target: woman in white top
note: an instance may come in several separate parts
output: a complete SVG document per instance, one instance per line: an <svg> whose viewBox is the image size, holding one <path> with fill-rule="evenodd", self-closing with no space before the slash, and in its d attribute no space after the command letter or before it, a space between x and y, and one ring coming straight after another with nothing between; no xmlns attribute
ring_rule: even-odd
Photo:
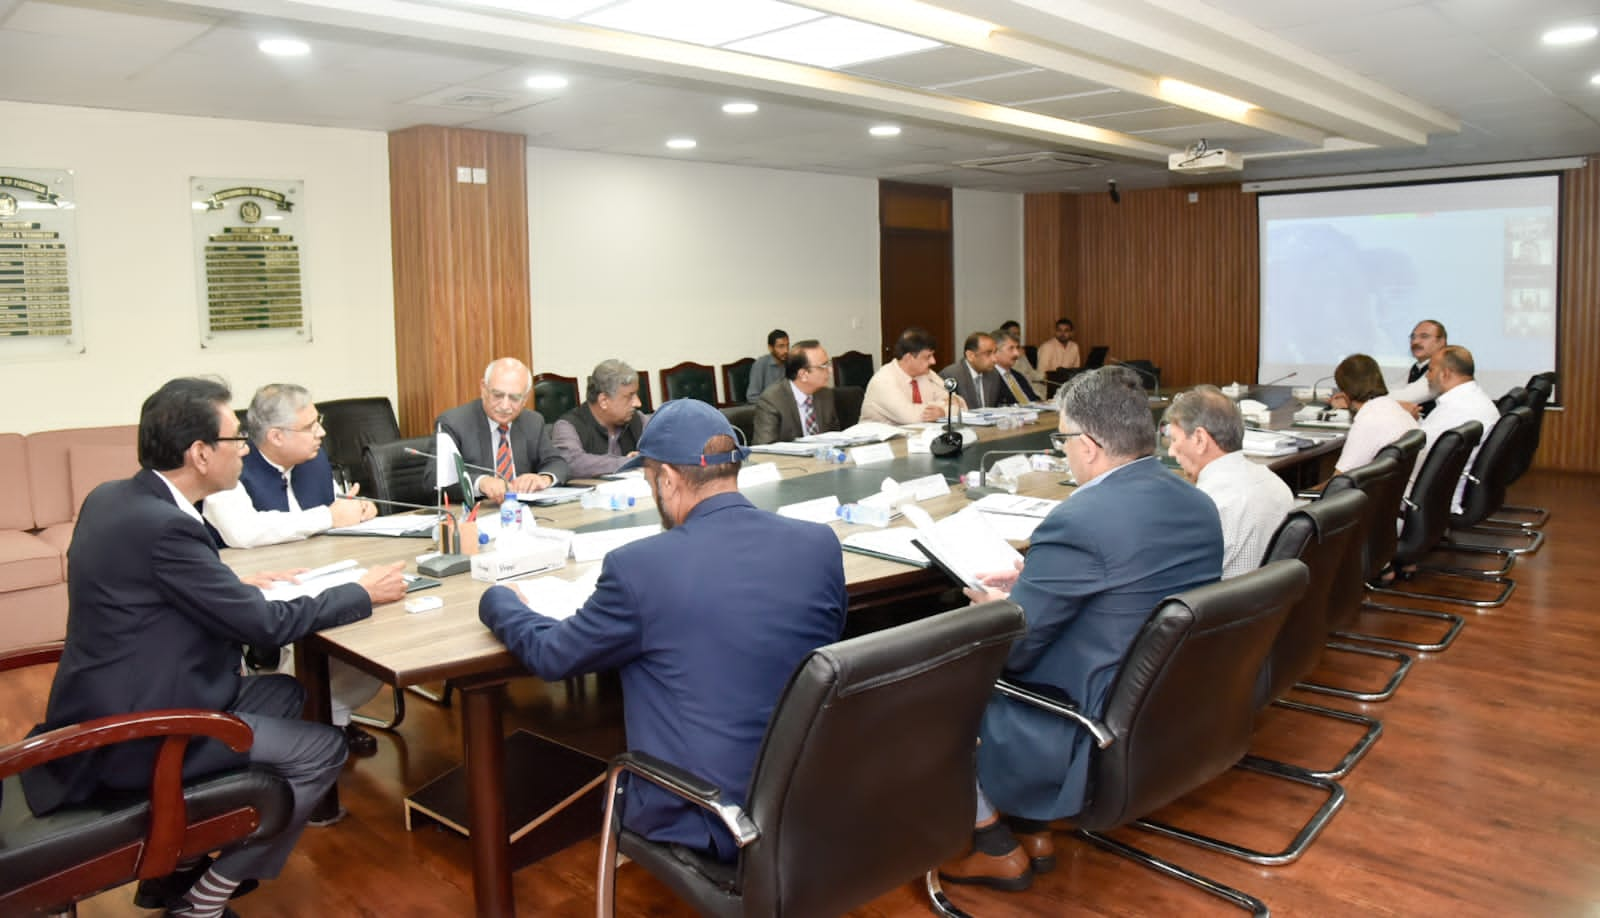
<svg viewBox="0 0 1600 918"><path fill-rule="evenodd" d="M1335 383L1348 400L1352 419L1343 449L1336 463L1336 473L1342 473L1371 462L1380 450L1408 431L1419 428L1418 422L1401 404L1387 394L1387 388L1377 362L1366 354L1354 354L1341 361L1335 372Z"/></svg>

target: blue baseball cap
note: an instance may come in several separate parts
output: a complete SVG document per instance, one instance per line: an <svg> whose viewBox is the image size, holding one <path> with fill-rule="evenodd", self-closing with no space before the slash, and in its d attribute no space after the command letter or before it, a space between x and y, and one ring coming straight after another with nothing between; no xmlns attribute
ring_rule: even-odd
<svg viewBox="0 0 1600 918"><path fill-rule="evenodd" d="M705 402L688 398L670 400L652 415L638 443L638 454L620 466L619 471L640 467L645 457L674 466L707 466L742 461L751 453L749 447L742 444L742 435L719 410ZM707 455L703 452L706 442L722 434L731 437L737 445L732 452Z"/></svg>

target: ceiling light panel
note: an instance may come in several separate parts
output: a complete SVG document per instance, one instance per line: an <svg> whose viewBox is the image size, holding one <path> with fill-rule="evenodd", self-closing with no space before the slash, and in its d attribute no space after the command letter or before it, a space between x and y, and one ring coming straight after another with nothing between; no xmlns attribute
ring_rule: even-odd
<svg viewBox="0 0 1600 918"><path fill-rule="evenodd" d="M741 41L725 44L726 49L826 68L835 68L939 47L941 43L918 36L839 17L827 17Z"/></svg>
<svg viewBox="0 0 1600 918"><path fill-rule="evenodd" d="M606 5L613 0L458 0L462 5L558 19L571 19Z"/></svg>
<svg viewBox="0 0 1600 918"><path fill-rule="evenodd" d="M822 13L775 0L626 0L578 18L584 24L709 46L716 46L820 18Z"/></svg>
<svg viewBox="0 0 1600 918"><path fill-rule="evenodd" d="M1583 24L1550 29L1541 36L1543 44L1558 46L1581 44L1595 39L1600 30L1591 25Z"/></svg>

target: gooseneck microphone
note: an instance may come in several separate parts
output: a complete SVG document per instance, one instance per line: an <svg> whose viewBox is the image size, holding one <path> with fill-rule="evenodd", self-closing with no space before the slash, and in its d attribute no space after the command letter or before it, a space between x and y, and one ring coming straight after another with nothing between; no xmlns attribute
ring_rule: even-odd
<svg viewBox="0 0 1600 918"><path fill-rule="evenodd" d="M978 470L979 474L979 483L975 486L970 486L965 489L966 497L972 501L994 494L1009 493L1006 489L989 486L988 481L993 468L992 458L1013 455L1029 455L1051 451L1047 448L999 450L991 450L983 453L979 460Z"/></svg>
<svg viewBox="0 0 1600 918"><path fill-rule="evenodd" d="M964 447L963 437L954 429L953 408L953 400L957 387L957 381L947 378L942 381L947 392L947 410L945 431L929 443L929 450L932 455L942 458L959 455Z"/></svg>
<svg viewBox="0 0 1600 918"><path fill-rule="evenodd" d="M495 469L479 466L461 461L464 468L485 473L491 476L499 477ZM424 457L437 461L438 457L434 454L415 449L407 446L403 451L407 454Z"/></svg>
<svg viewBox="0 0 1600 918"><path fill-rule="evenodd" d="M1323 401L1319 398L1318 389L1321 383L1325 381L1334 380L1335 376L1331 374L1318 379L1313 383L1311 401L1316 402ZM1332 393L1330 390L1330 398Z"/></svg>
<svg viewBox="0 0 1600 918"><path fill-rule="evenodd" d="M1260 387L1272 386L1297 376L1297 371L1291 371L1291 372L1267 382L1256 384Z"/></svg>

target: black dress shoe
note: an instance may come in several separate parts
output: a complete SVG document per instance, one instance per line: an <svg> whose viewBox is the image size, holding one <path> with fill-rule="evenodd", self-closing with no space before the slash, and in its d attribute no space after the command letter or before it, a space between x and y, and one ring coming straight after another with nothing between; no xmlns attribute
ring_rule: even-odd
<svg viewBox="0 0 1600 918"><path fill-rule="evenodd" d="M344 728L349 754L356 757L369 757L377 753L377 742L375 737L362 729L352 722L346 724Z"/></svg>

